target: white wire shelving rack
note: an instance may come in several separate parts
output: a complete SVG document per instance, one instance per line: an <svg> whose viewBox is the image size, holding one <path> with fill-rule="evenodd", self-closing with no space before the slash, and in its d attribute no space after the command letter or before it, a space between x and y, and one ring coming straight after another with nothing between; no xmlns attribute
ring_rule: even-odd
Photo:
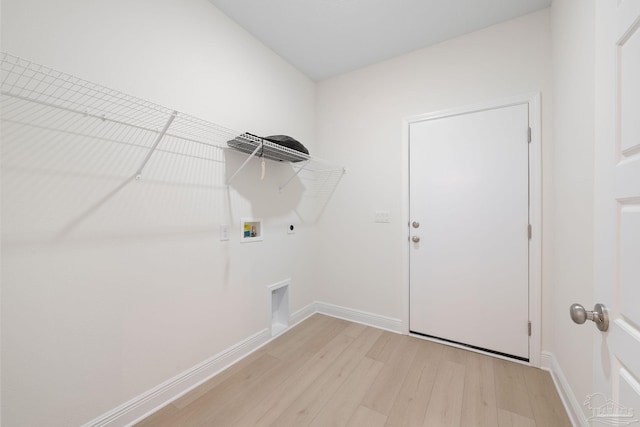
<svg viewBox="0 0 640 427"><path fill-rule="evenodd" d="M313 191L319 194L332 190L326 186L335 185L346 171L344 167L329 162L274 143L244 132L239 132L175 110L132 96L4 52L0 52L1 91L0 108L3 121L66 131L107 142L123 143L147 148L145 157L134 172L136 178L140 180L146 166L156 151L177 152L182 144L199 144L207 149L232 150L240 151L248 154L247 160L227 179L227 185L231 183L254 157L263 157L271 160L291 162L293 174L278 187L281 191L297 176L303 172L314 174L317 184Z"/></svg>

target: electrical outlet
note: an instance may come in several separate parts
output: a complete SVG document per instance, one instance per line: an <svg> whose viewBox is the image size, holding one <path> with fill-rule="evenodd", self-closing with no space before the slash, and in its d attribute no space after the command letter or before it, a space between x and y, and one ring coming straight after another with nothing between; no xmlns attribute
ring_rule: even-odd
<svg viewBox="0 0 640 427"><path fill-rule="evenodd" d="M220 241L227 241L229 240L228 227L227 225L220 225Z"/></svg>

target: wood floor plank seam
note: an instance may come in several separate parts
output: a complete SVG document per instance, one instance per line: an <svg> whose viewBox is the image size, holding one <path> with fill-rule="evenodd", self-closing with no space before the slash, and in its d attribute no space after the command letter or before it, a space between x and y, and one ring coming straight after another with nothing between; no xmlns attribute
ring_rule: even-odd
<svg viewBox="0 0 640 427"><path fill-rule="evenodd" d="M312 384L274 421L273 426L293 426L308 425L324 407L326 403L356 367L382 333L381 331L374 331L370 328L365 328L351 344L348 349L337 358L327 371L326 377Z"/></svg>
<svg viewBox="0 0 640 427"><path fill-rule="evenodd" d="M323 348L324 352L319 352L295 373L288 377L278 388L273 390L270 394L241 418L236 425L240 426L259 426L268 425L288 407L298 395L302 394L333 362L334 360L342 354L353 341L353 338L343 334L339 334L329 343Z"/></svg>
<svg viewBox="0 0 640 427"><path fill-rule="evenodd" d="M316 314L185 395L140 422L137 426L235 427L340 426L356 427L447 426L479 427L508 426L545 427L570 427L570 422L549 373L536 368L417 338L392 333L360 324Z"/></svg>

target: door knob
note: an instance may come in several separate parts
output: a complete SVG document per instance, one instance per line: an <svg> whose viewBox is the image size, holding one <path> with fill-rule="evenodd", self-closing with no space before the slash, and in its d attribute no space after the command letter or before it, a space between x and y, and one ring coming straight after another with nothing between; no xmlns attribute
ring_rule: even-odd
<svg viewBox="0 0 640 427"><path fill-rule="evenodd" d="M412 224L413 228L417 228L416 229L420 227L420 223L416 221L415 220Z"/></svg>
<svg viewBox="0 0 640 427"><path fill-rule="evenodd" d="M580 304L575 303L570 306L570 316L573 321L578 324L582 324L586 322L586 320L591 320L595 322L598 329L603 332L608 330L609 320L608 312L605 306L599 303L595 305L593 311L588 311Z"/></svg>
<svg viewBox="0 0 640 427"><path fill-rule="evenodd" d="M416 243L420 242L420 237L418 236L414 236L411 238L412 242Z"/></svg>

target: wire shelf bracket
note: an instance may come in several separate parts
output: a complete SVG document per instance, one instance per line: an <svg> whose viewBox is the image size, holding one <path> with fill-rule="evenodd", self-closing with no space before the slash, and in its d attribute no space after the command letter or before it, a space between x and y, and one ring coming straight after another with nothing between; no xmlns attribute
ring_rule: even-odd
<svg viewBox="0 0 640 427"><path fill-rule="evenodd" d="M141 178L142 172L147 163L150 159L157 147L164 137L172 123L177 116L178 112L174 110L164 127L154 142L151 148L135 174L136 180L140 180Z"/></svg>
<svg viewBox="0 0 640 427"><path fill-rule="evenodd" d="M257 153L263 146L264 142L262 142L258 144L257 143L256 147L250 155L227 181L227 185L230 185L231 183L235 178L241 171Z"/></svg>
<svg viewBox="0 0 640 427"><path fill-rule="evenodd" d="M310 164L310 160L308 160L300 167L299 167L297 171L287 180L280 186L279 187L279 191L282 192L284 188Z"/></svg>

